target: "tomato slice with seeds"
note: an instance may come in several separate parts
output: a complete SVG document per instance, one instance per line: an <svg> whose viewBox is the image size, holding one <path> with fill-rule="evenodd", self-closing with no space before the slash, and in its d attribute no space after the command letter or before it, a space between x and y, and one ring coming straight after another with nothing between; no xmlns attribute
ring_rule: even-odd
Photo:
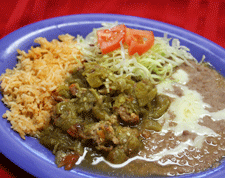
<svg viewBox="0 0 225 178"><path fill-rule="evenodd" d="M126 43L129 47L128 49L129 55L134 55L132 54L139 53L137 54L141 55L146 52L153 46L154 42L154 35L152 31L140 30L127 28L126 31L125 41Z"/></svg>
<svg viewBox="0 0 225 178"><path fill-rule="evenodd" d="M106 54L119 48L120 46L120 42L121 40L123 44L125 40L126 30L126 26L122 24L117 26L116 26L110 29L105 29L99 30L97 31L98 43L103 54Z"/></svg>

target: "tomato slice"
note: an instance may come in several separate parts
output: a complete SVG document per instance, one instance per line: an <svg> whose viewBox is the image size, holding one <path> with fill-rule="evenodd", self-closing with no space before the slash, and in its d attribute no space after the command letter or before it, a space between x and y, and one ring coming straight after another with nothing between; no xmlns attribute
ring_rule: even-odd
<svg viewBox="0 0 225 178"><path fill-rule="evenodd" d="M126 31L125 41L129 47L128 49L129 55L134 55L132 54L139 53L137 54L141 55L146 52L153 46L154 42L154 35L152 31L140 30L127 28Z"/></svg>
<svg viewBox="0 0 225 178"><path fill-rule="evenodd" d="M126 33L125 40L126 44L130 46L131 41L134 40L134 35L133 37L134 31L134 29L128 28L126 28Z"/></svg>
<svg viewBox="0 0 225 178"><path fill-rule="evenodd" d="M126 30L126 26L122 24L117 26L116 26L110 29L106 29L100 30L97 31L98 43L103 54L105 54L115 50L119 48L120 46L120 42L121 40L123 44L125 40Z"/></svg>

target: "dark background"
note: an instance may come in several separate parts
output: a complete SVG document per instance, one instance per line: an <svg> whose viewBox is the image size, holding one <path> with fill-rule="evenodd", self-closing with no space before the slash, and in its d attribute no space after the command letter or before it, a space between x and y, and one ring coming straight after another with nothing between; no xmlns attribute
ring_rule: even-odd
<svg viewBox="0 0 225 178"><path fill-rule="evenodd" d="M152 1L142 0L99 0L97 1L91 0L20 0L0 0L0 39L12 32L24 26L41 20L59 16L89 13L102 13L119 14L143 17L160 21L175 25L198 34L216 43L225 49L225 0L156 0ZM0 153L0 178L5 177L33 177L15 165L3 155Z"/></svg>

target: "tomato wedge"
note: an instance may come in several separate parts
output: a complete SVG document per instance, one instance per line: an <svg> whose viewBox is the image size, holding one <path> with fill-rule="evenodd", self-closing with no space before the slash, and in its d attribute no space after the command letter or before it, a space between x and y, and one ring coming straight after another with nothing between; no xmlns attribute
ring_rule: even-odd
<svg viewBox="0 0 225 178"><path fill-rule="evenodd" d="M126 26L122 24L117 26L116 26L110 29L106 29L100 30L97 31L98 43L103 54L105 54L115 50L119 48L120 46L120 42L121 40L123 44L124 43L126 32Z"/></svg>
<svg viewBox="0 0 225 178"><path fill-rule="evenodd" d="M121 40L123 44L125 41L128 46L128 49L129 55L133 55L133 54L137 53L141 55L146 52L153 46L154 42L154 35L152 31L140 30L128 28L124 25L123 24L114 27L110 29L106 29L100 30L97 31L98 43L102 52L102 54L106 54L119 48L120 44Z"/></svg>
<svg viewBox="0 0 225 178"><path fill-rule="evenodd" d="M127 28L126 31L125 41L129 47L128 49L129 55L134 55L132 54L139 53L137 54L141 55L146 52L153 46L154 42L154 35L152 31L140 30Z"/></svg>

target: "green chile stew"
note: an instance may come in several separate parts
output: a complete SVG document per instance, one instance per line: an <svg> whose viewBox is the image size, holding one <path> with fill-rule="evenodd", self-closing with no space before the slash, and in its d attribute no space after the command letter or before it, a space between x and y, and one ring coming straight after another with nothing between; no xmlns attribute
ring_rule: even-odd
<svg viewBox="0 0 225 178"><path fill-rule="evenodd" d="M161 131L161 125L156 120L166 112L170 104L169 98L165 95L157 94L157 89L149 80L138 77L128 76L122 75L118 77L111 69L101 66L95 62L88 62L76 68L66 80L64 85L57 87L59 89L52 94L56 102L53 115L50 124L40 133L39 138L40 143L50 149L55 156L56 164L60 167L64 166L67 171L73 168L79 157L83 155L85 147L101 155L107 160L112 163L117 164L123 163L130 158L136 155L143 146L143 140L150 136L148 130Z"/></svg>

